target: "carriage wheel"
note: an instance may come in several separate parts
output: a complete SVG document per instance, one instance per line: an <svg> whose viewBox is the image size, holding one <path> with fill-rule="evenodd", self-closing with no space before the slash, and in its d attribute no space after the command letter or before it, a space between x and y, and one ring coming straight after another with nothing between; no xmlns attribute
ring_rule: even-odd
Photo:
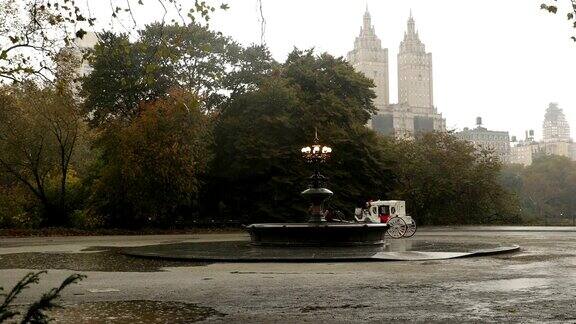
<svg viewBox="0 0 576 324"><path fill-rule="evenodd" d="M407 224L407 229L404 235L404 237L408 238L413 236L416 232L417 228L416 224L414 220L411 221L411 222Z"/></svg>
<svg viewBox="0 0 576 324"><path fill-rule="evenodd" d="M407 230L407 226L405 222L402 218L398 217L392 217L388 222L389 227L387 231L387 234L391 236L393 238L400 238L404 236Z"/></svg>

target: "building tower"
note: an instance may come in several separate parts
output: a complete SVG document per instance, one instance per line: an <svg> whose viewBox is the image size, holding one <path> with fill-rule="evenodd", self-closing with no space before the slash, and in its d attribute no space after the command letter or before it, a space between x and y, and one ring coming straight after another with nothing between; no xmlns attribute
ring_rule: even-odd
<svg viewBox="0 0 576 324"><path fill-rule="evenodd" d="M543 141L546 142L566 142L570 141L570 130L569 125L561 108L559 108L557 103L550 103L547 109L545 114L545 118L543 124Z"/></svg>
<svg viewBox="0 0 576 324"><path fill-rule="evenodd" d="M74 38L74 47L73 48L78 58L81 62L77 72L80 77L84 77L91 73L93 69L89 64L88 60L84 59L84 54L88 51L93 49L99 43L98 36L93 32L88 32L81 38Z"/></svg>
<svg viewBox="0 0 576 324"><path fill-rule="evenodd" d="M433 88L432 65L432 57L431 53L426 53L424 44L420 41L418 33L415 28L415 24L411 11L407 26L407 30L404 35L404 38L400 45L398 56L398 100L400 104L406 104L413 107L433 107Z"/></svg>
<svg viewBox="0 0 576 324"><path fill-rule="evenodd" d="M356 71L361 72L367 77L373 80L375 85L375 92L377 97L374 101L375 106L379 111L389 104L389 84L388 61L388 49L382 48L380 39L376 36L374 28L371 23L371 17L367 7L363 19L363 25L360 30L360 35L356 37L353 50L348 53L347 58L349 63L354 67Z"/></svg>

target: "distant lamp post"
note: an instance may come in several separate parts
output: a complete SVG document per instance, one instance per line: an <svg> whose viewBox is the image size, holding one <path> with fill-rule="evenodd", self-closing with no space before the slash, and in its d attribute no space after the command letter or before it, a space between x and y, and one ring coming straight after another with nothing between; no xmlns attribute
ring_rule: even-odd
<svg viewBox="0 0 576 324"><path fill-rule="evenodd" d="M313 145L302 148L301 151L303 157L307 163L312 164L314 172L311 178L311 183L309 188L301 193L311 201L310 222L316 223L324 221L324 201L331 197L333 193L328 189L321 187L324 181L325 177L320 174L320 165L330 159L332 152L332 147L321 145L316 131Z"/></svg>

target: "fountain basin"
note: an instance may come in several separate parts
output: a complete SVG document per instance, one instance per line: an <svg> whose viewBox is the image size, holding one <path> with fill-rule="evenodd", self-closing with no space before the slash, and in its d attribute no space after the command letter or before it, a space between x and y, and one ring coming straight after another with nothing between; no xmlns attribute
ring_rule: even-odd
<svg viewBox="0 0 576 324"><path fill-rule="evenodd" d="M252 244L256 245L279 246L355 246L378 245L384 244L384 237L389 225L380 223L366 224L317 222L319 223L273 223L251 224L246 228L250 235Z"/></svg>

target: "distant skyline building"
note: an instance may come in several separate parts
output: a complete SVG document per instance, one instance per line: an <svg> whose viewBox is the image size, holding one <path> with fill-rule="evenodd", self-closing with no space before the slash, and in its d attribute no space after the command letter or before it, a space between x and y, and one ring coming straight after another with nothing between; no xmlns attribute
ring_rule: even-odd
<svg viewBox="0 0 576 324"><path fill-rule="evenodd" d="M74 79L69 85L69 88L77 99L81 99L80 94L81 83L80 78L84 77L90 74L93 69L89 62L85 57L85 54L90 50L94 48L98 42L98 36L93 32L88 32L81 38L76 37L70 44L60 50L60 55L62 55L57 61L57 70L64 72Z"/></svg>
<svg viewBox="0 0 576 324"><path fill-rule="evenodd" d="M562 109L558 107L558 103L550 103L546 111L544 120L543 125L543 142L571 141L570 132L570 128Z"/></svg>
<svg viewBox="0 0 576 324"><path fill-rule="evenodd" d="M567 157L572 160L576 160L576 146L573 142L570 136L570 128L568 123L561 108L559 108L557 103L550 103L544 115L543 128L543 139L539 142L534 141L533 136L533 131L527 132L526 139L521 141L511 148L510 163L516 163L526 165L530 165L537 156L544 155L554 155Z"/></svg>
<svg viewBox="0 0 576 324"><path fill-rule="evenodd" d="M418 107L433 107L433 87L432 64L432 54L426 52L424 44L420 41L418 33L415 27L415 22L412 16L412 11L407 24L407 30L404 34L404 38L400 44L399 52L397 56L398 72L398 102L409 106Z"/></svg>
<svg viewBox="0 0 576 324"><path fill-rule="evenodd" d="M75 38L73 44L74 42L74 47L72 49L80 62L80 66L78 67L77 72L80 77L83 77L91 73L93 69L89 63L84 57L86 51L93 49L99 41L96 33L92 32L88 32L81 38Z"/></svg>
<svg viewBox="0 0 576 324"><path fill-rule="evenodd" d="M492 131L482 126L482 121L481 117L477 117L476 122L477 126L473 130L466 127L460 132L453 134L458 138L472 143L477 147L481 149L488 149L493 150L495 154L499 157L502 162L508 162L510 151L510 137L508 131Z"/></svg>
<svg viewBox="0 0 576 324"><path fill-rule="evenodd" d="M533 159L539 155L541 151L539 143L534 140L534 130L530 130L525 132L525 137L523 140L519 140L515 145L511 147L510 151L510 155L508 161L511 164L521 164L525 166L532 164Z"/></svg>
<svg viewBox="0 0 576 324"><path fill-rule="evenodd" d="M377 96L374 102L375 106L380 110L385 106L389 104L389 80L388 49L381 46L381 40L376 36L374 28L371 23L371 17L367 9L363 18L363 24L360 30L360 34L355 40L354 45L354 49L348 53L347 58L348 62L354 67L356 71L361 72L366 76L370 78L374 81L375 86L374 90Z"/></svg>
<svg viewBox="0 0 576 324"><path fill-rule="evenodd" d="M355 41L353 50L348 53L347 57L349 62L357 71L374 80L375 86L374 90L377 96L374 102L377 109L377 114L373 116L368 126L381 134L399 137L413 137L419 133L446 130L446 121L433 105L433 89L432 58L431 54L426 52L424 44L420 40L411 11L407 24L407 29L400 44L397 57L398 71L398 103L389 104L389 69L388 50L382 47L380 40L377 36L372 25L370 14L366 8L360 33Z"/></svg>

